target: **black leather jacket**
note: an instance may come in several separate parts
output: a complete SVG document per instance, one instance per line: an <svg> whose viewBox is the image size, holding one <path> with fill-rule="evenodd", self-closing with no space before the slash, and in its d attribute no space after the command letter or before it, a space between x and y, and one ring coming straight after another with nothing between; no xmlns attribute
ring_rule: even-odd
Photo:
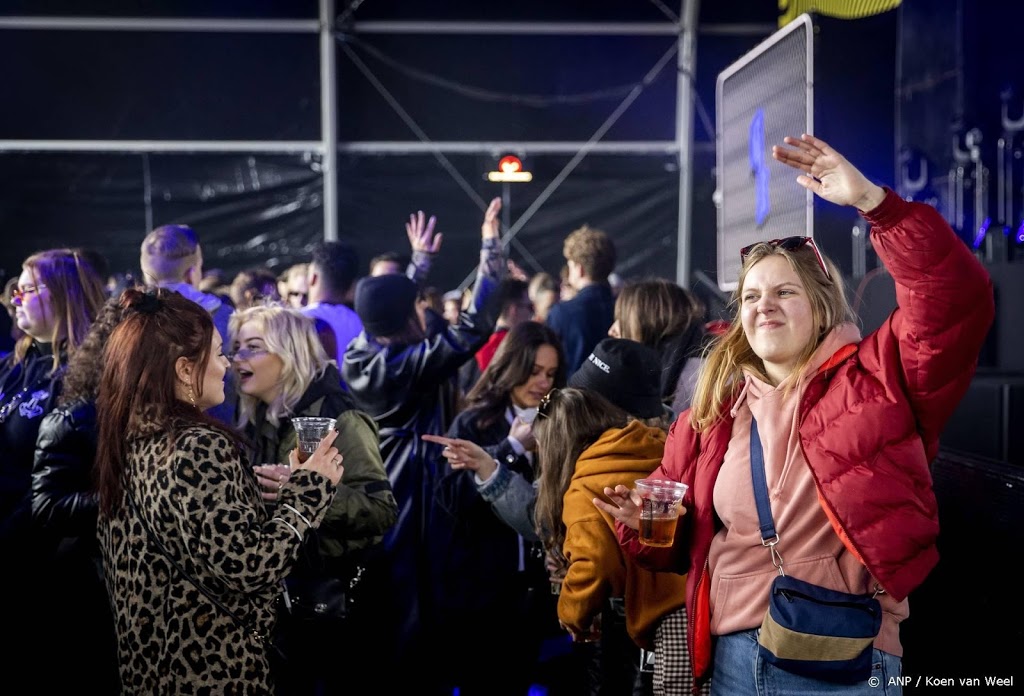
<svg viewBox="0 0 1024 696"><path fill-rule="evenodd" d="M31 503L33 524L40 530L49 542L71 544L90 551L96 548L97 497L92 484L92 471L96 448L97 431L95 403L91 401L79 401L55 409L45 416L39 428L32 474L32 490Z"/></svg>
<svg viewBox="0 0 1024 696"><path fill-rule="evenodd" d="M60 391L63 369L53 370L53 352L50 344L33 343L22 362L15 365L13 355L7 357L0 366L0 558L6 551L18 555L36 553L35 544L31 537L31 478L37 434L44 415L53 409Z"/></svg>

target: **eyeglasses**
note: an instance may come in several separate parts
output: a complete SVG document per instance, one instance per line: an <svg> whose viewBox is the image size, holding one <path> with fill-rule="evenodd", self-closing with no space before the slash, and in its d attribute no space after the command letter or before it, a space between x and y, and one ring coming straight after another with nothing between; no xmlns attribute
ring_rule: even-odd
<svg viewBox="0 0 1024 696"><path fill-rule="evenodd" d="M27 286L23 288L15 288L11 290L11 302L16 305L21 305L25 296L27 295L38 294L39 291L48 287L44 284L40 284L35 286Z"/></svg>
<svg viewBox="0 0 1024 696"><path fill-rule="evenodd" d="M538 406L537 416L543 418L547 418L550 408L552 397L560 390L556 388L550 390L541 400Z"/></svg>
<svg viewBox="0 0 1024 696"><path fill-rule="evenodd" d="M745 261L750 252L756 247L763 244L773 247L777 247L790 252L798 250L804 246L809 246L813 251L819 264L827 279L831 281L831 275L820 251L813 239L806 236L793 236L784 238L767 241L762 241L743 247L740 251L741 261Z"/></svg>
<svg viewBox="0 0 1024 696"><path fill-rule="evenodd" d="M231 361L239 360L244 361L262 355L268 354L270 352L265 348L239 348L231 354L227 356Z"/></svg>

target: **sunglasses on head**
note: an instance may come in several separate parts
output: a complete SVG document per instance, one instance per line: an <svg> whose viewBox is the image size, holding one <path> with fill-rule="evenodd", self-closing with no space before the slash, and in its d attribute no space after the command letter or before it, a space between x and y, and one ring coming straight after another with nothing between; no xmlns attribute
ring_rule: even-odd
<svg viewBox="0 0 1024 696"><path fill-rule="evenodd" d="M831 280L831 276L823 257L813 238L805 236L794 236L790 237L765 241L760 241L744 247L740 251L741 261L745 261L750 252L756 247L763 244L773 248L778 248L791 252L796 251L805 246L809 246L813 251L820 267L828 280Z"/></svg>
<svg viewBox="0 0 1024 696"><path fill-rule="evenodd" d="M549 391L541 400L538 407L537 416L543 418L547 418L550 410L551 401L554 394L560 391L556 388Z"/></svg>

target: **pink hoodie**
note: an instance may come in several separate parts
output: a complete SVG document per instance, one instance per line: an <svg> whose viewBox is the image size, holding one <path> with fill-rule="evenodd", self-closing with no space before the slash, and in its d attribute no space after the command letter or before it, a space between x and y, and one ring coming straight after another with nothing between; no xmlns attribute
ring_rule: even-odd
<svg viewBox="0 0 1024 696"><path fill-rule="evenodd" d="M830 524L818 500L818 494L800 444L798 408L806 382L841 347L861 341L859 330L851 323L837 326L824 340L800 374L793 374L774 388L749 372L742 391L733 407L734 422L724 462L714 488L714 509L725 525L712 540L709 558L711 585L711 634L718 635L759 627L767 609L769 585L777 574L767 549L762 546L752 484L749 455L751 414L756 417L764 450L765 465L773 516L780 538L778 546L787 575L839 591L861 593L872 591L874 582L867 570L845 547ZM897 624L908 616L908 601L896 602L886 595L878 595L884 611L882 629L874 646L893 655L902 656ZM787 392L787 388L794 379L799 380Z"/></svg>

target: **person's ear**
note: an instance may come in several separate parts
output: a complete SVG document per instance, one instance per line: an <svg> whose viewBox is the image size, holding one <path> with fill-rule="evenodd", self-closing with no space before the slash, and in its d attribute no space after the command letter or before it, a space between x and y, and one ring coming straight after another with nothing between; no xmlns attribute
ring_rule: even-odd
<svg viewBox="0 0 1024 696"><path fill-rule="evenodd" d="M192 385L192 371L193 367L192 362L183 356L177 359L175 363L175 371L178 382L188 386Z"/></svg>

